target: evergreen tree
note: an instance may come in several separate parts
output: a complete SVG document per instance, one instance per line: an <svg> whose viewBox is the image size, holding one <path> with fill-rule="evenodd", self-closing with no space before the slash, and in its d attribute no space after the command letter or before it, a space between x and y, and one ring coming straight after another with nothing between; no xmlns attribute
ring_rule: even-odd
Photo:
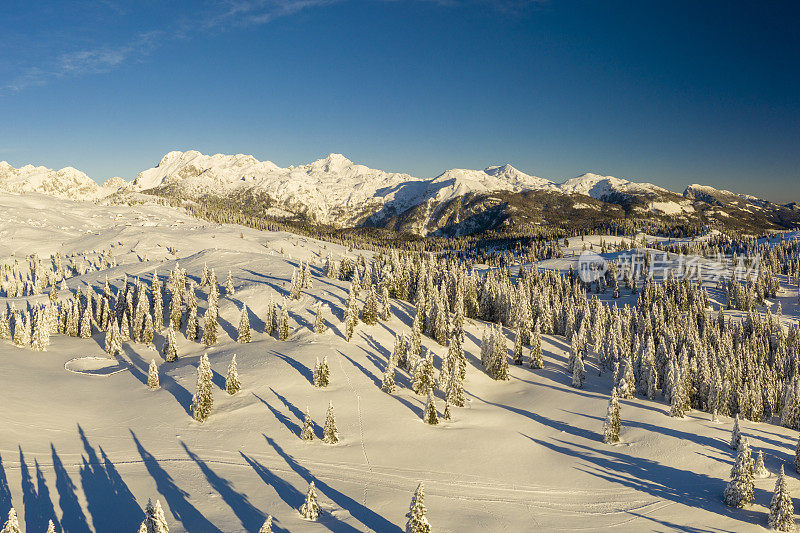
<svg viewBox="0 0 800 533"><path fill-rule="evenodd" d="M317 501L317 497L314 483L312 480L309 485L305 501L304 502L299 509L300 514L303 519L310 520L315 520L318 518L320 511Z"/></svg>
<svg viewBox="0 0 800 533"><path fill-rule="evenodd" d="M619 442L620 438L621 425L620 412L620 408L616 388L613 387L607 410L607 416L603 427L604 437L604 443L611 444Z"/></svg>
<svg viewBox="0 0 800 533"><path fill-rule="evenodd" d="M532 347L529 356L529 367L533 369L538 369L543 368L543 363L541 339L541 334L539 320L534 327L531 343Z"/></svg>
<svg viewBox="0 0 800 533"><path fill-rule="evenodd" d="M163 346L163 352L162 354L166 362L173 362L178 359L177 344L175 332L174 330L170 328L167 331L165 342Z"/></svg>
<svg viewBox="0 0 800 533"><path fill-rule="evenodd" d="M314 436L313 421L310 414L309 408L307 407L304 420L303 426L301 431L300 438L305 441L314 441Z"/></svg>
<svg viewBox="0 0 800 533"><path fill-rule="evenodd" d="M46 533L56 533L56 530L55 525L52 519L50 519L47 526Z"/></svg>
<svg viewBox="0 0 800 533"><path fill-rule="evenodd" d="M381 390L387 393L393 393L395 390L395 366L393 357L390 355L387 360L386 367L383 376L381 386Z"/></svg>
<svg viewBox="0 0 800 533"><path fill-rule="evenodd" d="M523 345L522 340L523 340L521 327L517 326L515 333L515 341L513 351L513 361L515 365L523 365Z"/></svg>
<svg viewBox="0 0 800 533"><path fill-rule="evenodd" d="M160 389L158 368L154 358L149 365L148 376L148 385L151 390L155 390Z"/></svg>
<svg viewBox="0 0 800 533"><path fill-rule="evenodd" d="M237 393L241 388L241 383L238 375L238 371L236 361L236 355L234 354L232 358L231 362L227 370L226 381L226 390L228 394L233 395Z"/></svg>
<svg viewBox="0 0 800 533"><path fill-rule="evenodd" d="M411 500L410 509L406 516L408 519L406 526L406 533L431 533L431 526L426 516L427 511L424 502L424 483L420 482Z"/></svg>
<svg viewBox="0 0 800 533"><path fill-rule="evenodd" d="M142 333L142 342L149 345L153 343L154 337L154 329L153 320L152 316L149 311L145 311L145 318Z"/></svg>
<svg viewBox="0 0 800 533"><path fill-rule="evenodd" d="M229 269L228 274L226 280L225 286L226 294L229 297L235 295L235 290L233 282L232 275L231 271Z"/></svg>
<svg viewBox="0 0 800 533"><path fill-rule="evenodd" d="M88 305L84 311L84 312L80 322L80 329L79 336L82 338L87 338L91 337L92 328L91 327L91 311Z"/></svg>
<svg viewBox="0 0 800 533"><path fill-rule="evenodd" d="M145 520L147 531L149 533L169 533L169 530L165 515L159 500L156 501L154 506L149 499L145 512Z"/></svg>
<svg viewBox="0 0 800 533"><path fill-rule="evenodd" d="M796 472L800 473L800 439L799 439L796 445L794 463Z"/></svg>
<svg viewBox="0 0 800 533"><path fill-rule="evenodd" d="M433 390L435 382L434 369L432 354L428 354L417 364L413 377L412 390L419 395L424 395Z"/></svg>
<svg viewBox="0 0 800 533"><path fill-rule="evenodd" d="M739 444L736 460L731 470L731 480L726 487L724 493L724 501L728 506L736 508L742 508L751 502L754 497L754 467L749 444L746 438L742 438Z"/></svg>
<svg viewBox="0 0 800 533"><path fill-rule="evenodd" d="M329 406L326 414L326 418L323 433L323 442L330 444L335 444L339 442L338 430L336 425L333 404L329 401Z"/></svg>
<svg viewBox="0 0 800 533"><path fill-rule="evenodd" d="M213 406L212 381L213 376L207 354L203 354L198 365L197 389L192 401L192 408L193 418L201 423L206 420L210 414Z"/></svg>
<svg viewBox="0 0 800 533"><path fill-rule="evenodd" d="M207 347L217 343L217 317L212 308L208 308L205 313L204 318L204 322L202 343Z"/></svg>
<svg viewBox="0 0 800 533"><path fill-rule="evenodd" d="M780 472L770 504L770 511L768 521L769 526L776 531L793 531L795 527L793 502L787 484L783 466L781 466Z"/></svg>
<svg viewBox="0 0 800 533"><path fill-rule="evenodd" d="M432 425L436 425L439 423L433 393L431 389L429 389L428 392L425 410L424 409L423 416L423 421L427 424Z"/></svg>
<svg viewBox="0 0 800 533"><path fill-rule="evenodd" d="M21 529L16 511L13 507L9 510L8 518L3 527L0 533L21 533Z"/></svg>
<svg viewBox="0 0 800 533"><path fill-rule="evenodd" d="M246 305L243 305L239 323L238 331L237 342L242 343L249 343L251 340L251 333L248 313Z"/></svg>
<svg viewBox="0 0 800 533"><path fill-rule="evenodd" d="M755 463L754 472L754 477L760 479L769 477L770 475L769 471L765 468L763 453L760 449L757 454Z"/></svg>
<svg viewBox="0 0 800 533"><path fill-rule="evenodd" d="M197 340L198 337L199 323L197 315L197 306L195 305L189 307L188 315L186 325L186 339L192 341Z"/></svg>
<svg viewBox="0 0 800 533"><path fill-rule="evenodd" d="M318 304L316 307L314 327L314 332L318 334L324 333L327 329L323 315L323 310L321 304Z"/></svg>
<svg viewBox="0 0 800 533"><path fill-rule="evenodd" d="M176 331L180 331L182 320L182 304L180 294L173 290L170 305L170 313L169 324L172 329ZM215 314L216 309L215 307L216 303L209 299L209 306L206 314L210 311Z"/></svg>
<svg viewBox="0 0 800 533"><path fill-rule="evenodd" d="M585 377L585 367L583 362L583 358L581 355L577 355L576 359L573 365L572 386L576 388L583 388Z"/></svg>
<svg viewBox="0 0 800 533"><path fill-rule="evenodd" d="M735 416L734 423L731 434L731 439L729 444L730 448L734 449L738 449L739 444L741 439L741 434L739 424L739 417L738 412Z"/></svg>
<svg viewBox="0 0 800 533"><path fill-rule="evenodd" d="M374 291L370 288L367 295L362 312L361 319L366 325L375 325L378 321L378 302Z"/></svg>
<svg viewBox="0 0 800 533"><path fill-rule="evenodd" d="M390 306L388 287L385 285L383 285L380 303L380 309L379 318L384 321L388 321L391 317L391 304Z"/></svg>
<svg viewBox="0 0 800 533"><path fill-rule="evenodd" d="M273 517L269 514L259 530L258 533L273 533L272 526L273 521Z"/></svg>
<svg viewBox="0 0 800 533"><path fill-rule="evenodd" d="M285 301L281 307L280 314L280 321L278 331L278 339L282 341L288 340L290 332L289 319L288 311L287 306Z"/></svg>

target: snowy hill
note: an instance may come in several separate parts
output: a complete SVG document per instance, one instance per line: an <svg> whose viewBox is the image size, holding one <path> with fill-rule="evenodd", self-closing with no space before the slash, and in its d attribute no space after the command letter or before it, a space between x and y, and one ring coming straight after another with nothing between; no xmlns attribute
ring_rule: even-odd
<svg viewBox="0 0 800 533"><path fill-rule="evenodd" d="M656 195L670 192L665 189L649 183L639 183L609 176L604 176L591 173L587 173L580 176L570 179L559 185L561 191L568 194L582 194L600 200L605 200L614 195Z"/></svg>

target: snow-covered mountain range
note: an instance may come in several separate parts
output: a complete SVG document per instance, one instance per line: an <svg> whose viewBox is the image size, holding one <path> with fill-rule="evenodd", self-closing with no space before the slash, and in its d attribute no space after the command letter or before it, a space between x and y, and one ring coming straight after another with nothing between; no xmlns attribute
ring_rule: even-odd
<svg viewBox="0 0 800 533"><path fill-rule="evenodd" d="M100 187L84 173L69 167L57 171L28 165L17 169L4 162L0 163L0 190L17 193L34 192L72 199L95 200L120 191L152 194L185 200L202 201L221 199L248 206L248 211L270 216L305 220L344 227L365 225L387 227L424 234L471 220L469 228L455 231L479 231L507 219L510 211L532 211L545 199L566 208L602 210L603 204L623 207L622 214L693 217L699 209L734 208L753 216L753 208L789 209L755 198L694 184L679 195L656 185L589 173L558 183L522 172L510 165L491 166L483 170L451 169L431 179L374 169L353 162L341 154L333 154L308 164L283 168L270 161L260 161L250 155L207 155L192 150L168 152L155 167L143 171L131 182L113 177ZM482 216L490 209L494 216Z"/></svg>

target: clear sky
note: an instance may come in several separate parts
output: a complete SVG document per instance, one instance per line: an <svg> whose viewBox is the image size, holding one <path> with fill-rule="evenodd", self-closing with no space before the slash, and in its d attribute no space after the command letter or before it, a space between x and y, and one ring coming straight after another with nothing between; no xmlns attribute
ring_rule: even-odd
<svg viewBox="0 0 800 533"><path fill-rule="evenodd" d="M786 202L800 199L800 2L496 0L207 0L185 1L135 0L4 0L0 5L0 158L16 166L31 163L52 167L75 166L99 181L118 174L127 179L156 164L167 150L196 149L206 153L248 153L284 166L308 162L335 152L372 167L430 177L450 168L479 168L507 162L526 172L558 181L589 171L651 182L682 192L684 185L697 182Z"/></svg>

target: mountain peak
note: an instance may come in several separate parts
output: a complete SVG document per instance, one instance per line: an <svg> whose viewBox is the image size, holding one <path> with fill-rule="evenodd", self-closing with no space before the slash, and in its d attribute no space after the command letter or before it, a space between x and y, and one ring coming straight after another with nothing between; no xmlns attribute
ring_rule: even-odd
<svg viewBox="0 0 800 533"><path fill-rule="evenodd" d="M338 153L331 153L325 158L317 160L310 164L310 167L314 169L322 169L327 172L337 172L350 167L355 166L353 162L343 155Z"/></svg>

